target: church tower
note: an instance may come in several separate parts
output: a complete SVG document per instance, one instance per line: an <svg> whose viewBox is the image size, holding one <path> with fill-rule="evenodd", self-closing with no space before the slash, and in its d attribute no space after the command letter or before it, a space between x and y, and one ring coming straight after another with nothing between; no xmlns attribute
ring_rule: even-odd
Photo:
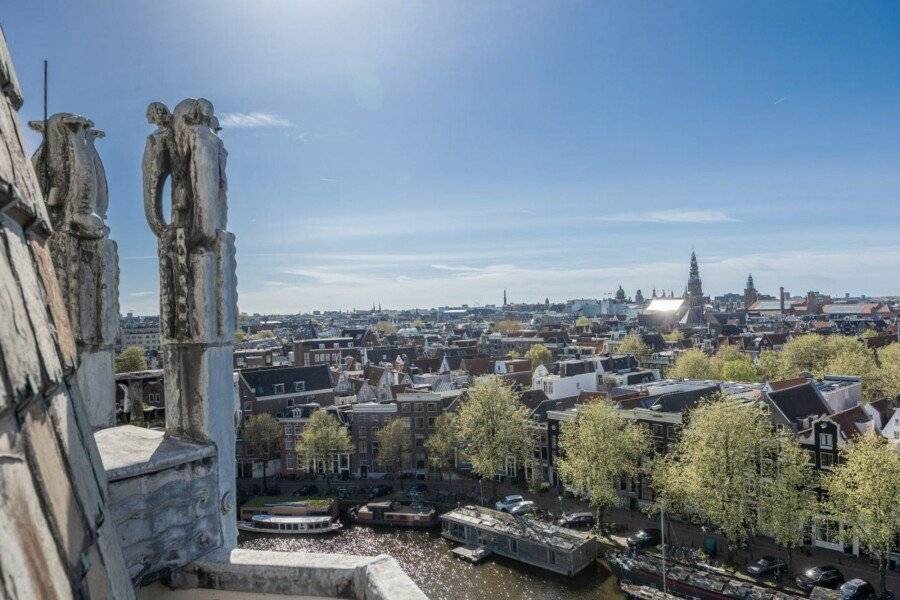
<svg viewBox="0 0 900 600"><path fill-rule="evenodd" d="M695 252L692 251L690 262L689 277L687 285L687 299L689 306L702 306L704 303L704 297L702 289L702 283L699 274L699 269Z"/></svg>
<svg viewBox="0 0 900 600"><path fill-rule="evenodd" d="M758 300L758 293L755 287L753 278L751 273L749 274L744 292L744 301L745 309L747 309Z"/></svg>

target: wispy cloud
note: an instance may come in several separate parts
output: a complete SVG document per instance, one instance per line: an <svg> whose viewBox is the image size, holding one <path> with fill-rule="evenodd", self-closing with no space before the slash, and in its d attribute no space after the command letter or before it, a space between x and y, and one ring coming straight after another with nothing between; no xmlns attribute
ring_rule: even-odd
<svg viewBox="0 0 900 600"><path fill-rule="evenodd" d="M709 210L663 210L644 213L623 213L598 217L599 221L618 222L655 223L686 223L701 224L712 223L735 222L734 218L721 211Z"/></svg>
<svg viewBox="0 0 900 600"><path fill-rule="evenodd" d="M294 125L291 121L273 113L263 112L251 112L247 113L235 112L227 112L220 115L220 123L223 127L240 128L262 128L266 127L285 128L293 127Z"/></svg>
<svg viewBox="0 0 900 600"><path fill-rule="evenodd" d="M787 97L781 97L773 102L773 105L777 105L787 100Z"/></svg>
<svg viewBox="0 0 900 600"><path fill-rule="evenodd" d="M154 291L139 291L137 292L133 292L129 295L132 297L138 298L154 296L158 293Z"/></svg>

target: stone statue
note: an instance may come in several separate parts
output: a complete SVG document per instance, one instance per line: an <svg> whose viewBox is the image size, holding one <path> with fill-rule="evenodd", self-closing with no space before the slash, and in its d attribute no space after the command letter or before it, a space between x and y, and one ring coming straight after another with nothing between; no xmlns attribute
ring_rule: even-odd
<svg viewBox="0 0 900 600"><path fill-rule="evenodd" d="M166 424L166 435L216 446L219 456L217 477L222 509L221 527L225 547L231 549L236 545L237 533L232 500L235 496L235 413L233 378L233 336L236 329L236 289L234 235L227 231L226 181L225 170L227 153L216 131L219 127L212 104L204 99L185 99L170 112L163 103L153 102L147 108L147 120L157 128L147 138L143 159L144 207L149 227L157 237L160 263L160 298L161 354L164 372ZM171 189L171 216L167 223L163 210L163 187L168 178Z"/></svg>
<svg viewBox="0 0 900 600"><path fill-rule="evenodd" d="M46 201L47 210L53 229L50 239L50 251L77 345L80 361L78 381L95 428L114 425L115 411L113 373L113 347L118 328L118 283L119 273L116 243L108 238L109 230L105 222L108 208L108 192L106 175L94 141L105 136L89 119L73 113L57 113L45 121L28 122L31 128L43 134L43 142L31 158Z"/></svg>
<svg viewBox="0 0 900 600"><path fill-rule="evenodd" d="M149 227L159 239L162 337L174 341L221 342L233 336L235 303L233 258L234 250L233 235L226 231L227 220L225 168L227 153L216 131L219 127L212 104L203 98L182 100L171 113L164 104L155 101L148 106L147 120L158 128L148 136L143 159L144 205ZM166 222L163 213L163 185L168 177L171 181L171 222Z"/></svg>

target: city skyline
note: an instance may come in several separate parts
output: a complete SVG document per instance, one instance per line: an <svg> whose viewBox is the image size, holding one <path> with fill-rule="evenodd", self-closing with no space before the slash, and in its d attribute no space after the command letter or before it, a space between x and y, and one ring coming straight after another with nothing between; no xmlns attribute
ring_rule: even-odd
<svg viewBox="0 0 900 600"><path fill-rule="evenodd" d="M111 237L120 244L122 312L157 312L156 242L147 228L140 199L140 154L151 127L143 119L147 102L202 95L216 104L229 154L230 228L237 234L239 305L246 312L296 312L309 310L497 303L501 289L510 289L510 301L602 297L617 290L683 289L691 246L697 250L707 295L739 291L751 271L762 294L787 290L878 295L900 293L891 282L900 264L900 244L891 243L900 189L899 21L896 7L757 4L738 7L587 5L356 5L353 11L339 11L323 3L268 3L251 10L234 3L160 3L123 7L92 1L75 6L51 1L12 3L4 21L26 96L23 117L41 117L41 60L50 62L50 112L82 112L108 134L97 145L109 172ZM27 132L32 151L39 138Z"/></svg>

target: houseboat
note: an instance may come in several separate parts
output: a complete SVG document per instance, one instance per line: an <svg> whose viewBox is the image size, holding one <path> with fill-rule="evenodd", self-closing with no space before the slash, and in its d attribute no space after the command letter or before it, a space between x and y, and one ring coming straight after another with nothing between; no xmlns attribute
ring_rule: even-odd
<svg viewBox="0 0 900 600"><path fill-rule="evenodd" d="M258 497L242 505L240 509L240 520L249 521L256 515L285 516L295 517L306 516L336 516L337 512L336 504L330 499L293 500L286 497Z"/></svg>
<svg viewBox="0 0 900 600"><path fill-rule="evenodd" d="M801 596L733 577L694 565L688 565L676 562L669 562L665 571L665 588L669 594L701 600L801 600ZM612 552L607 555L609 565L616 575L624 591L626 584L632 592L636 587L647 586L659 589L663 588L663 565L661 557L648 554L629 554L621 552Z"/></svg>
<svg viewBox="0 0 900 600"><path fill-rule="evenodd" d="M430 505L384 501L382 502L371 502L362 506L351 508L349 512L351 518L355 523L365 525L376 525L421 528L427 528L434 527L438 524L437 511Z"/></svg>
<svg viewBox="0 0 900 600"><path fill-rule="evenodd" d="M475 549L481 548L502 556L564 575L575 575L596 560L598 549L597 540L586 533L564 528L537 520L529 516L516 516L484 507L468 505L451 511L440 516L443 537L447 539Z"/></svg>
<svg viewBox="0 0 900 600"><path fill-rule="evenodd" d="M342 528L342 523L329 516L277 516L261 514L251 516L250 521L238 521L237 526L239 530L248 532L305 535L323 534L335 532Z"/></svg>

